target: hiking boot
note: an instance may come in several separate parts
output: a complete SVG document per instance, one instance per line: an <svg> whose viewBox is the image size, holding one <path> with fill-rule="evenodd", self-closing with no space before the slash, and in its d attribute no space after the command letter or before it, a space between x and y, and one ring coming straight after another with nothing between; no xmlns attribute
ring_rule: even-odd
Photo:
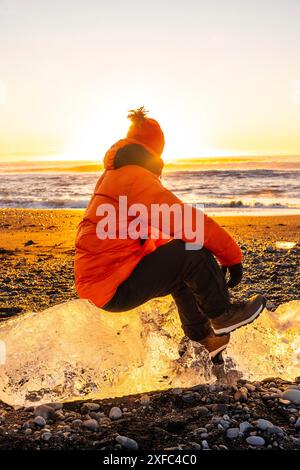
<svg viewBox="0 0 300 470"><path fill-rule="evenodd" d="M229 333L228 335L219 336L215 335L213 330L208 336L199 341L193 341L196 343L200 344L206 348L210 355L211 359L215 357L222 351L226 348L229 342L230 337ZM178 352L181 357L187 352L188 344L191 340L186 336L184 336L181 341L179 345Z"/></svg>
<svg viewBox="0 0 300 470"><path fill-rule="evenodd" d="M213 332L210 335L198 342L204 346L209 353L211 358L212 359L216 357L219 353L226 349L230 339L230 335L228 334L220 336L215 335Z"/></svg>
<svg viewBox="0 0 300 470"><path fill-rule="evenodd" d="M262 312L266 305L266 298L261 295L255 295L245 302L230 305L230 306L224 313L217 317L212 319L211 320L212 327L216 335L225 335L241 327L253 322L259 315Z"/></svg>

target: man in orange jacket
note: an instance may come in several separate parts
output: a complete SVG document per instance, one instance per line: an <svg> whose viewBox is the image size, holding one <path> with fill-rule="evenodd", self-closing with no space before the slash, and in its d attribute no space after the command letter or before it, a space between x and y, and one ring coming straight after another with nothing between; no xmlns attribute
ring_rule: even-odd
<svg viewBox="0 0 300 470"><path fill-rule="evenodd" d="M121 139L109 149L104 158L105 171L99 179L82 221L79 225L76 240L75 269L75 282L79 297L91 300L94 304L108 311L116 312L125 311L136 307L151 299L171 294L176 303L185 335L192 340L199 342L205 347L213 358L227 346L232 331L255 320L264 308L266 301L263 296L257 295L245 302L237 304L230 303L228 288L236 286L242 279L242 252L231 236L211 218L202 213L203 229L203 247L199 249L187 249L186 242L193 243L195 238L185 235L185 230L177 231L175 215L170 215L169 232L166 237L163 217L159 217L154 223L149 215L153 204L184 208L184 203L162 185L159 178L163 167L161 156L164 146L164 135L157 121L148 117L143 107L129 113L131 125L125 139ZM136 206L145 208L143 223L144 231L142 237L130 236L128 229L124 237L122 224L127 226L133 219L132 215L120 215L120 197L125 197L128 207ZM111 224L106 217L110 207L114 209L118 226L107 231L106 236L99 234L99 227ZM183 216L180 220L181 228L185 229L188 224L194 227L200 210L190 206L192 219L189 224ZM231 279L226 285L225 274L228 269Z"/></svg>

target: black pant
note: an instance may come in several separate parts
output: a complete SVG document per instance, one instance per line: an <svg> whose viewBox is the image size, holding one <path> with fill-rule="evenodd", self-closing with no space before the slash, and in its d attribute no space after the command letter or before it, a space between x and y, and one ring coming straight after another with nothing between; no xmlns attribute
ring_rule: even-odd
<svg viewBox="0 0 300 470"><path fill-rule="evenodd" d="M229 294L223 273L212 254L207 249L195 250L186 250L184 241L179 240L173 240L145 256L139 263L129 277L118 288L114 296L102 309L109 311L118 312L132 309L151 299L171 294L176 303L184 332L192 340L199 341L208 335L211 331L210 319L222 314L229 304Z"/></svg>

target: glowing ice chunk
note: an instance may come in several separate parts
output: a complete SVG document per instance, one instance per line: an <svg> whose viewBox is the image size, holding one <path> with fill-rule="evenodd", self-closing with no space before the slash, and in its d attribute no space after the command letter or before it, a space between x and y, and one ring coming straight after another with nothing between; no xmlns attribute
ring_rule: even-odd
<svg viewBox="0 0 300 470"><path fill-rule="evenodd" d="M173 387L187 387L202 383L210 383L215 380L211 361L203 347L191 342L185 354L181 359L178 354L178 344L183 334L181 329L177 311L171 298L167 297L148 303L132 311L120 313L105 312L84 300L71 301L37 313L30 313L0 323L0 344L4 344L5 358L0 364L0 399L9 404L18 405L75 399L80 397L91 398L101 398L119 396ZM246 379L259 380L268 376L280 376L285 379L293 379L299 374L300 360L300 301L292 301L282 305L273 313L264 311L258 320L232 334L228 353ZM231 373L232 361L228 360L227 373Z"/></svg>
<svg viewBox="0 0 300 470"><path fill-rule="evenodd" d="M293 248L296 244L295 242L279 241L277 241L275 245L277 249L284 249L288 250Z"/></svg>

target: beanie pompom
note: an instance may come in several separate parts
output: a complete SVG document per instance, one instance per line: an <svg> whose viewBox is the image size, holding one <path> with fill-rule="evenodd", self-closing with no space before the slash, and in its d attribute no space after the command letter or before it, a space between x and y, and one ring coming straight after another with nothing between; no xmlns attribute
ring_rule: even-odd
<svg viewBox="0 0 300 470"><path fill-rule="evenodd" d="M129 118L131 122L138 127L142 127L143 121L144 121L146 116L149 111L144 108L146 107L143 106L134 110L129 110L128 113L128 120Z"/></svg>
<svg viewBox="0 0 300 470"><path fill-rule="evenodd" d="M160 158L163 151L165 142L164 135L160 127L159 123L155 120L147 116L148 111L143 106L136 109L128 111L128 118L130 119L131 123L130 127L127 133L127 138L135 140L131 142L143 145L156 157Z"/></svg>

